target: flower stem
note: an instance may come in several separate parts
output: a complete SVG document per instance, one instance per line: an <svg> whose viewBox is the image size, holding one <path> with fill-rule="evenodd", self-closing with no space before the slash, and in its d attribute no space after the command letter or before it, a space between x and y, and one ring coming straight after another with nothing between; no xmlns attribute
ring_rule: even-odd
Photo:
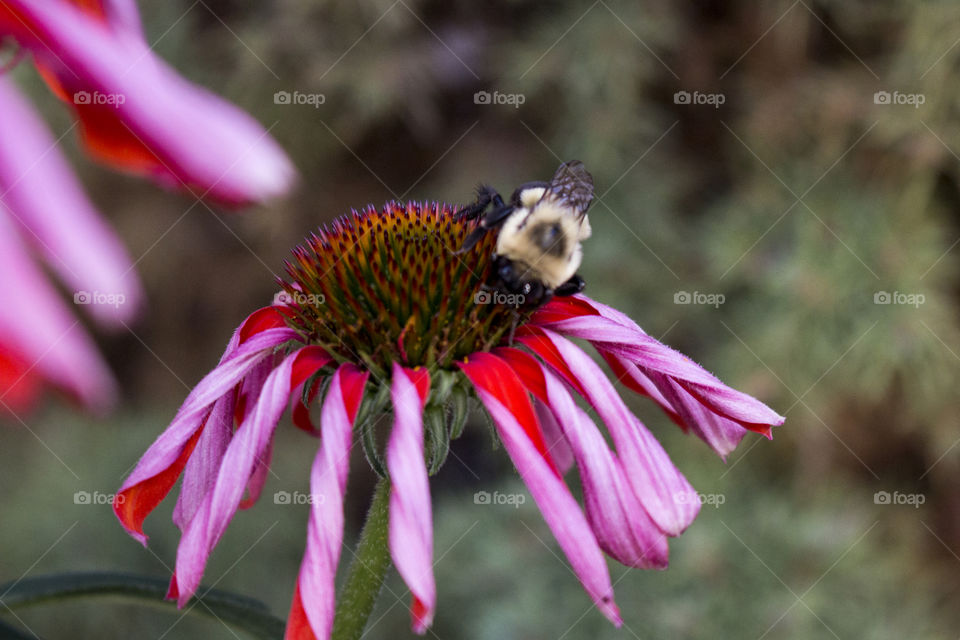
<svg viewBox="0 0 960 640"><path fill-rule="evenodd" d="M354 558L349 567L346 580L339 596L332 634L332 640L358 640L362 635L384 581L386 572L390 565L390 557L388 545L388 534L390 481L379 477L373 498Z"/></svg>

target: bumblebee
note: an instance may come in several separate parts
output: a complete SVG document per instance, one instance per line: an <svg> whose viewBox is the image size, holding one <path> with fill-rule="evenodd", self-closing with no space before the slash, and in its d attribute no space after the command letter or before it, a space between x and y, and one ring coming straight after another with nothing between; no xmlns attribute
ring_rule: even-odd
<svg viewBox="0 0 960 640"><path fill-rule="evenodd" d="M473 220L479 218L478 226L467 237L459 253L467 252L487 233L499 227L495 253L493 254L494 274L485 289L511 294L521 301L517 306L534 307L544 304L553 296L568 296L582 291L586 283L576 273L582 262L582 242L592 234L587 213L593 198L593 179L579 160L562 163L549 182L529 182L518 186L507 202L490 185L482 185L477 189L477 201L458 212L458 219Z"/></svg>

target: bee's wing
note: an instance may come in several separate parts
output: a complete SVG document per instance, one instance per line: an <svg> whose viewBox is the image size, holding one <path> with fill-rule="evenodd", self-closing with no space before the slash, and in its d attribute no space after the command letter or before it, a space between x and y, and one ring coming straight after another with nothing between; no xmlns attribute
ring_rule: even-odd
<svg viewBox="0 0 960 640"><path fill-rule="evenodd" d="M582 217L586 212L592 202L594 189L593 178L581 161L574 160L561 164L552 179L544 196L549 196L572 208Z"/></svg>

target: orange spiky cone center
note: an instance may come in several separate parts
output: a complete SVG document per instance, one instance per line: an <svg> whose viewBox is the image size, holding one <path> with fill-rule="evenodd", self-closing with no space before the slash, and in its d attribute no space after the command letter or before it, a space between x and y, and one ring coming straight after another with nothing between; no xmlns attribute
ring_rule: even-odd
<svg viewBox="0 0 960 640"><path fill-rule="evenodd" d="M372 207L342 217L313 235L293 251L294 259L285 263L290 281L281 281L292 311L289 324L311 343L321 345L339 360L359 363L374 371L388 372L393 361L409 366L453 367L453 363L477 351L487 351L496 346L515 323L522 323L530 312L498 304L480 304L475 297L483 283L490 280L496 232L489 233L468 252L457 254L475 223L454 220L455 210L446 204L392 203L378 211Z"/></svg>

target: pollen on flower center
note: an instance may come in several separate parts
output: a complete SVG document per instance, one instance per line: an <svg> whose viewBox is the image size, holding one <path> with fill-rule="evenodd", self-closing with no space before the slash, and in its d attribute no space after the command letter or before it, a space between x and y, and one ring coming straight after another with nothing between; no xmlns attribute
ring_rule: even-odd
<svg viewBox="0 0 960 640"><path fill-rule="evenodd" d="M307 342L323 346L330 354L343 361L362 361L374 371L387 372L394 361L408 366L431 365L447 368L470 354L495 347L515 322L523 322L530 312L492 302L480 285L489 280L496 234L489 234L466 253L457 253L474 224L453 219L455 210L446 204L390 203L379 211L371 206L360 212L354 211L322 228L293 251L294 258L285 264L290 281L281 280L291 312L288 322Z"/></svg>

